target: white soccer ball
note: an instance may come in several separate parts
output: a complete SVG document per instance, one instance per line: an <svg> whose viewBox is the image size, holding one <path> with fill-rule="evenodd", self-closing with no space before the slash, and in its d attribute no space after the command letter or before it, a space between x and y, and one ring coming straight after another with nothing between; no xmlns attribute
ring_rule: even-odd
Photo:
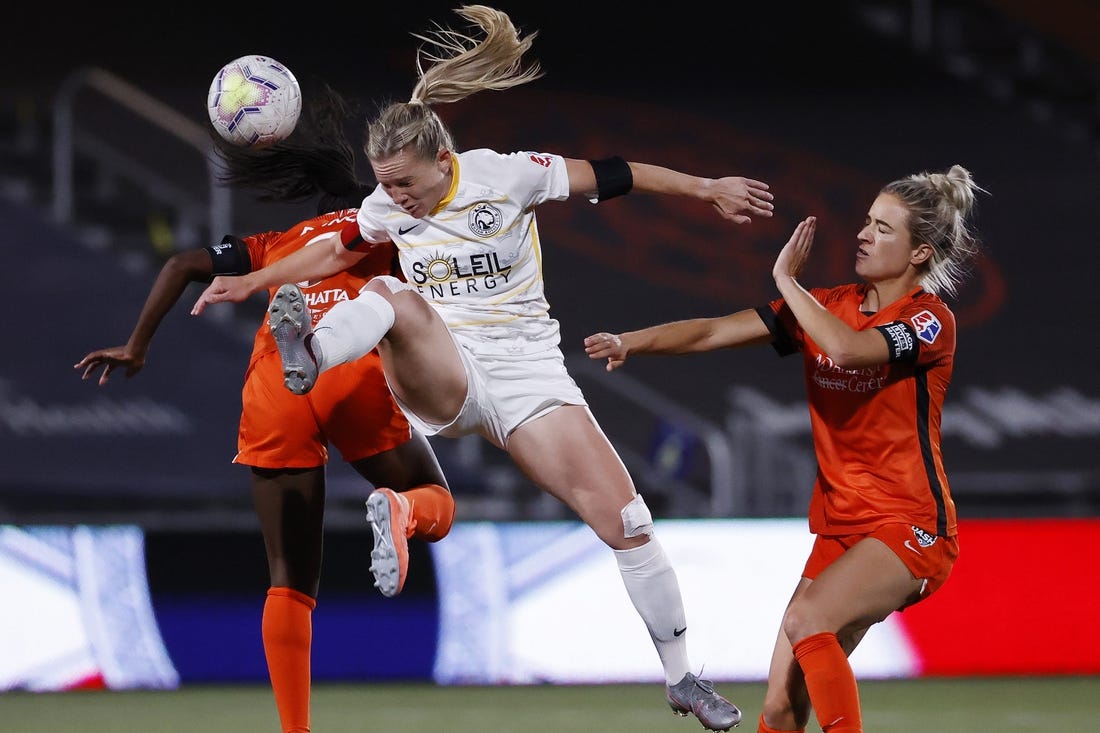
<svg viewBox="0 0 1100 733"><path fill-rule="evenodd" d="M301 112L302 98L299 84L289 68L269 57L260 55L246 55L229 62L219 70L211 83L208 94L208 111L211 122L220 136L232 144L246 147L261 148L285 139L294 129Z"/></svg>

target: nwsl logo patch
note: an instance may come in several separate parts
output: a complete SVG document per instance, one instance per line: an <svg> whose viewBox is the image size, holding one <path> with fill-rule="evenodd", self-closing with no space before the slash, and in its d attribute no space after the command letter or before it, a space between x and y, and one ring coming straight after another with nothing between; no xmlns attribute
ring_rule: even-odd
<svg viewBox="0 0 1100 733"><path fill-rule="evenodd" d="M916 315L911 317L910 320L915 330L917 337L922 341L932 345L942 329L942 324L934 314L927 310L924 310Z"/></svg>

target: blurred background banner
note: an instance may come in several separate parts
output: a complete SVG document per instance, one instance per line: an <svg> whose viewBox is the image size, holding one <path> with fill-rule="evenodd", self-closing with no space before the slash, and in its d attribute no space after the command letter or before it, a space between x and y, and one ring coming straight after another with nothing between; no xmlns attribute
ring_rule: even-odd
<svg viewBox="0 0 1100 733"><path fill-rule="evenodd" d="M8 600L0 609L0 690L21 689L44 692L80 689L176 688L180 679L162 642L150 599L146 573L142 530L136 527L46 527L24 528L0 525L0 582Z"/></svg>
<svg viewBox="0 0 1100 733"><path fill-rule="evenodd" d="M609 553L588 528L578 523L468 523L456 527L447 542L433 545L441 616L434 679L445 684L661 682L661 665L646 645L646 628L632 619L630 603ZM1100 673L1100 636L1089 620L1100 599L1100 590L1067 596L1059 591L1096 574L1084 549L1100 539L1100 520L975 520L960 522L961 552L950 582L932 598L873 626L850 659L859 679L948 676ZM687 611L691 655L715 680L765 680L778 624L813 541L803 520L680 520L658 522L657 532L677 572Z"/></svg>
<svg viewBox="0 0 1100 733"><path fill-rule="evenodd" d="M331 557L314 614L313 676L316 681L431 681L443 685L660 683L663 673L643 625L634 615L612 555L583 523L564 522L462 522L428 552L416 545L408 584L402 595L387 600L368 586L369 539L353 533L334 532L326 549ZM9 607L0 634L0 689L155 688L189 684L267 681L259 625L263 602L260 540L246 533L167 534L130 528L0 528L0 581L22 603ZM1100 585L1078 581L1096 575L1085 549L1100 542L1100 519L974 520L960 522L961 553L949 583L929 600L874 625L851 659L860 679L998 675L1100 675L1100 631L1091 620L1100 602ZM813 540L802 519L660 520L656 530L677 571L687 614L691 655L710 678L723 681L763 681L782 612ZM218 577L200 582L186 572L181 547L198 563L223 559Z"/></svg>

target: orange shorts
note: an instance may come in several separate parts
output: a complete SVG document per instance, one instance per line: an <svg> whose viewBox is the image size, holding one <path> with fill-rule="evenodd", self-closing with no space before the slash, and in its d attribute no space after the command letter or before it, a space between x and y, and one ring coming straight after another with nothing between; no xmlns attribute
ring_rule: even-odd
<svg viewBox="0 0 1100 733"><path fill-rule="evenodd" d="M915 578L924 580L920 598L926 598L942 586L947 579L958 556L959 548L957 537L940 537L909 524L901 523L893 523L880 526L870 533L839 536L817 536L802 574L804 578L813 579L846 551L864 538L874 538L884 543L901 559Z"/></svg>
<svg viewBox="0 0 1100 733"><path fill-rule="evenodd" d="M309 468L327 464L330 443L345 461L352 462L396 447L410 440L412 429L394 400L386 383L379 356L374 353L326 371L307 395L296 395L285 389L279 353L271 352L257 358L249 367L242 391L242 410L235 463L262 468Z"/></svg>

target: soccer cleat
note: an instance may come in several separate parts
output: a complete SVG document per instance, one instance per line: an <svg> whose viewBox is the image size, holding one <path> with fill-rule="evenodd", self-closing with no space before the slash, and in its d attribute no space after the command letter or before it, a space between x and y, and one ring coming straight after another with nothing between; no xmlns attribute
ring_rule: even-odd
<svg viewBox="0 0 1100 733"><path fill-rule="evenodd" d="M706 729L714 731L727 731L732 727L739 725L742 715L739 709L715 691L712 681L701 679L689 672L677 684L666 687L666 698L673 712L682 717L693 713Z"/></svg>
<svg viewBox="0 0 1100 733"><path fill-rule="evenodd" d="M285 386L294 394L303 395L311 390L318 376L318 366L306 340L312 333L311 315L301 290L295 283L281 285L268 305L269 326L275 340L282 362Z"/></svg>
<svg viewBox="0 0 1100 733"><path fill-rule="evenodd" d="M371 493L367 501L367 519L374 536L374 545L371 555L370 569L375 579L375 585L385 597L393 597L401 592L406 578L409 561L407 529L410 517L410 508L407 498L388 488L379 488Z"/></svg>

